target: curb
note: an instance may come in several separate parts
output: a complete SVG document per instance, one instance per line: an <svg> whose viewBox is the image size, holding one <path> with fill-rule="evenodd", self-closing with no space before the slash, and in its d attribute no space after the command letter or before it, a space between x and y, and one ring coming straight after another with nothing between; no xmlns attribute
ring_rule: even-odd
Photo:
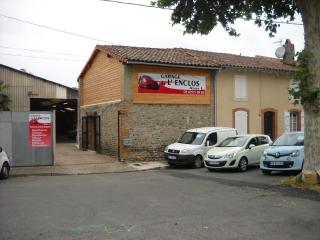
<svg viewBox="0 0 320 240"><path fill-rule="evenodd" d="M154 170L159 170L168 168L166 167L168 166L164 166L162 167L158 167L146 169L132 169L128 170L112 171L92 172L84 173L78 172L80 173L62 173L58 172L44 173L24 173L10 174L10 178L21 177L40 176L59 176L78 175L90 175L99 174L118 173L139 172Z"/></svg>

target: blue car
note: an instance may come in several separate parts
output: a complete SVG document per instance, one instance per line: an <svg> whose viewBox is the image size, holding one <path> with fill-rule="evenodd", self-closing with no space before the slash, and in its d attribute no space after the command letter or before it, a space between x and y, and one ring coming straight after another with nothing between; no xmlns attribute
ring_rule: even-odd
<svg viewBox="0 0 320 240"><path fill-rule="evenodd" d="M278 138L275 142L266 149L260 159L260 168L264 174L271 174L272 171L292 171L296 173L300 173L303 169L304 157L304 132L291 132L289 133L285 133Z"/></svg>

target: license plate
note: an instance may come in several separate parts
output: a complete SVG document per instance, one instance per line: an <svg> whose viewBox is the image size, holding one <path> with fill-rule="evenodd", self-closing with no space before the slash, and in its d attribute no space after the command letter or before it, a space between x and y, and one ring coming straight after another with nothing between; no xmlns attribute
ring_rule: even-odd
<svg viewBox="0 0 320 240"><path fill-rule="evenodd" d="M212 161L208 163L211 165L219 165L219 162L216 162Z"/></svg>
<svg viewBox="0 0 320 240"><path fill-rule="evenodd" d="M282 162L270 162L270 165L275 166L282 166L285 164Z"/></svg>
<svg viewBox="0 0 320 240"><path fill-rule="evenodd" d="M168 159L176 159L176 156L168 155Z"/></svg>

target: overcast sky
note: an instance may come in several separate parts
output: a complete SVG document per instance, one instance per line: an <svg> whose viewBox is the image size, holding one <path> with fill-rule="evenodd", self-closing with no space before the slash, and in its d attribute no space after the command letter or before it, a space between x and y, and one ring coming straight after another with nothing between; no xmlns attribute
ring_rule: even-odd
<svg viewBox="0 0 320 240"><path fill-rule="evenodd" d="M96 44L115 44L132 46L166 48L181 47L208 51L240 54L250 56L261 55L274 57L274 53L279 44L274 42L288 38L295 44L296 51L302 50L304 44L303 35L303 26L282 24L275 38L270 38L264 30L255 26L253 22L237 21L235 27L241 35L240 37L230 37L220 26L213 30L208 36L192 35L183 35L183 27L176 25L172 27L170 20L171 11L120 4L97 0L0 0L0 14L38 24L107 41L102 42L69 35L13 20L0 15L0 63L18 69L24 69L33 74L70 87L77 87L77 78ZM120 0L123 1L150 5L150 0ZM47 53L47 52L64 53L60 54Z"/></svg>

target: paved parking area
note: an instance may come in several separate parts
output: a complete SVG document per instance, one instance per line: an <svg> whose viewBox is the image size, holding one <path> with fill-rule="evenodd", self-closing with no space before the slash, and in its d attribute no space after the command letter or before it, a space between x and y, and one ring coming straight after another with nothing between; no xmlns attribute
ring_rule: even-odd
<svg viewBox="0 0 320 240"><path fill-rule="evenodd" d="M209 172L205 169L194 169L182 168L124 173L114 173L93 175L47 176L21 177L13 178L0 182L0 200L4 205L0 209L0 220L1 224L0 239L13 240L40 240L44 239L53 240L72 240L93 239L102 240L139 239L171 240L217 239L222 240L291 239L318 240L320 235L320 193L288 188L279 186L276 182L284 176L263 176L258 169L252 169L246 173L226 172Z"/></svg>
<svg viewBox="0 0 320 240"><path fill-rule="evenodd" d="M75 143L58 143L57 145L56 143L55 156L55 160L54 164L58 166L70 165L91 164L100 164L107 163L116 162L118 161L117 157L103 154L98 154L94 151L84 151L80 150L77 148Z"/></svg>
<svg viewBox="0 0 320 240"><path fill-rule="evenodd" d="M240 185L246 185L250 184L252 186L256 185L259 186L276 186L280 184L281 180L285 178L291 176L295 176L290 173L278 172L274 172L271 176L262 174L262 173L258 167L250 167L247 172L239 172L236 170L217 170L214 172L209 172L206 168L198 169L193 169L186 167L181 167L177 168L168 168L173 174L177 171L182 170L181 174L190 174L195 175L199 177L208 177L216 181L225 183L226 182L235 182Z"/></svg>

